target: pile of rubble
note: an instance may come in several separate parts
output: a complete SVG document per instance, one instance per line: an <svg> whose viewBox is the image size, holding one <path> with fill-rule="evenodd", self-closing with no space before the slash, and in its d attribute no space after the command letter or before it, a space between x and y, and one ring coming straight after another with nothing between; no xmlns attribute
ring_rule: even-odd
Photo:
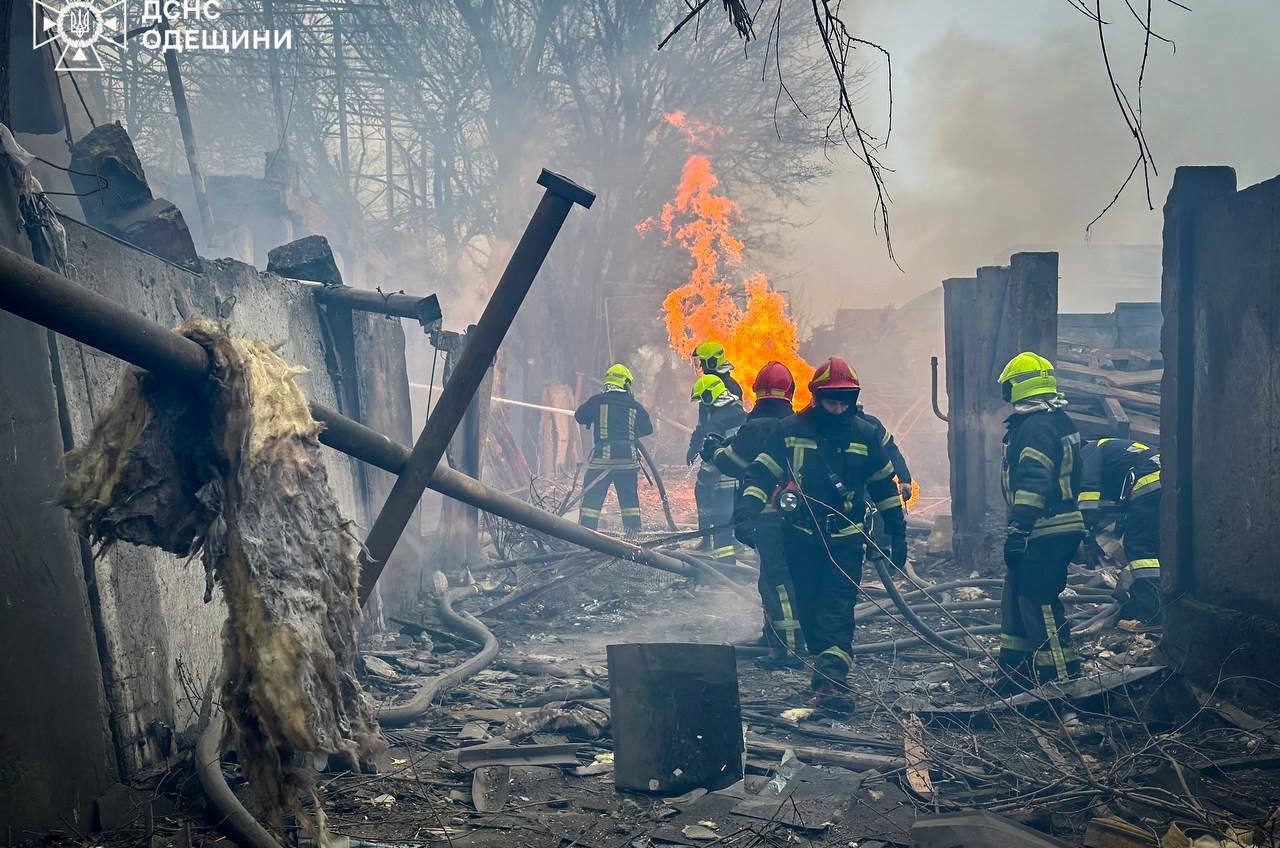
<svg viewBox="0 0 1280 848"><path fill-rule="evenodd" d="M441 696L415 726L384 730L388 748L375 773L335 772L322 776L319 789L329 830L349 846L503 846L810 845L935 848L1082 845L1092 848L1276 845L1280 731L1207 693L1193 690L1160 663L1160 633L1087 623L1110 605L1103 573L1079 568L1066 595L1079 621L1086 674L1079 680L1004 699L991 690L998 583L968 575L946 558L920 558L916 568L933 586L906 596L933 627L966 630L979 658L961 661L915 643L881 593L866 592L852 683L859 709L851 716L825 715L802 706L808 669L767 669L752 662L759 615L732 592L582 552L489 571L467 604L503 645L496 663ZM605 645L658 642L717 643L739 642L737 670L744 757L743 779L720 789L696 788L677 797L615 790L617 738ZM422 616L395 622L399 630L364 654L365 686L385 706L404 701L428 678L477 653L478 642L454 633L425 606ZM252 803L236 766L223 767L237 794ZM183 830L153 822L156 837Z"/></svg>
<svg viewBox="0 0 1280 848"><path fill-rule="evenodd" d="M1058 352L1057 369L1059 373L1058 385L1070 403L1069 414L1085 438L1123 437L1158 446L1160 439L1160 385L1163 375L1163 358L1158 350L1119 348L1094 348L1071 342L1060 342Z"/></svg>

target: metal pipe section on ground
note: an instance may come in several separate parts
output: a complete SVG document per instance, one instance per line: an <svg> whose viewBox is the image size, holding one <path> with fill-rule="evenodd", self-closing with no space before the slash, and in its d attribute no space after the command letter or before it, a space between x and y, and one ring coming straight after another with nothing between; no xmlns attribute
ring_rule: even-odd
<svg viewBox="0 0 1280 848"><path fill-rule="evenodd" d="M202 346L8 249L0 248L0 308L167 379L190 382L206 380L211 365ZM447 468L438 466L427 485L440 493L522 525L594 551L686 577L694 577L695 570L679 560L588 529L485 486L477 480ZM409 449L378 432L321 405L311 403L311 414L324 425L319 440L331 448L397 475L411 456Z"/></svg>
<svg viewBox="0 0 1280 848"><path fill-rule="evenodd" d="M594 200L594 194L559 175L543 170L537 182L546 189L479 321L467 335L467 343L440 396L367 537L363 550L359 597L365 603L422 496L434 476L447 447L490 366L525 297L574 204L589 208Z"/></svg>

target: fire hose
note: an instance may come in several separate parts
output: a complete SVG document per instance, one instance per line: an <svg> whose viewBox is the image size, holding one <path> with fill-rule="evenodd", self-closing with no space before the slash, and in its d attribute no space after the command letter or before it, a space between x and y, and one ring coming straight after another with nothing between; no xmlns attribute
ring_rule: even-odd
<svg viewBox="0 0 1280 848"><path fill-rule="evenodd" d="M874 566L887 593L896 608L920 635L930 645L945 653L964 658L970 658L980 655L981 651L952 641L931 628L928 624L923 621L898 590L888 569L888 557L878 557L873 560Z"/></svg>
<svg viewBox="0 0 1280 848"><path fill-rule="evenodd" d="M657 466L642 441L637 439L636 443L640 455L650 470L654 484L658 492L669 530L675 533L678 529L673 517L666 490Z"/></svg>
<svg viewBox="0 0 1280 848"><path fill-rule="evenodd" d="M378 710L378 720L381 725L387 727L402 727L424 714L436 696L492 663L498 652L498 642L490 630L470 612L453 610L453 603L461 599L479 593L479 588L473 585L447 589L438 599L437 608L445 627L481 642L482 647L479 652L461 664L426 681L411 698L404 702Z"/></svg>
<svg viewBox="0 0 1280 848"><path fill-rule="evenodd" d="M221 746L225 723L225 715L219 711L210 718L198 741L195 756L195 768L202 791L214 811L219 830L237 845L247 848L281 848L280 842L252 815L247 811L227 785L221 767Z"/></svg>

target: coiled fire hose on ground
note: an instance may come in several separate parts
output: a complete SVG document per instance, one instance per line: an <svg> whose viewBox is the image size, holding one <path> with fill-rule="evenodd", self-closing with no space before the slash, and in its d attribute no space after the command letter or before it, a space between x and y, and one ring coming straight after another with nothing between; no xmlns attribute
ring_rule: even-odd
<svg viewBox="0 0 1280 848"><path fill-rule="evenodd" d="M492 663L497 656L499 646L496 638L488 628L469 612L453 610L453 602L479 593L478 587L473 585L447 589L438 599L437 608L443 622L448 629L471 638L482 645L480 651L461 664L426 681L412 697L404 702L378 710L379 724L386 727L403 727L424 714L438 694L454 686Z"/></svg>

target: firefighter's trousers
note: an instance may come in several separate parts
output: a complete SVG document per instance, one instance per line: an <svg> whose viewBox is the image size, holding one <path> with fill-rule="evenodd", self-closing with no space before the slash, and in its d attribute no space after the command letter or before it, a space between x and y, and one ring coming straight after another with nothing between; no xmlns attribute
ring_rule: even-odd
<svg viewBox="0 0 1280 848"><path fill-rule="evenodd" d="M699 468L695 483L695 497L697 508L699 529L702 533L703 546L717 559L731 563L735 561L733 514L737 481L721 472L709 463L703 462Z"/></svg>
<svg viewBox="0 0 1280 848"><path fill-rule="evenodd" d="M854 639L854 608L858 599L865 547L860 537L833 540L787 527L782 537L795 591L796 607L804 639L813 662L812 686L816 687L824 681L844 685L852 662L851 652Z"/></svg>
<svg viewBox="0 0 1280 848"><path fill-rule="evenodd" d="M609 487L615 487L624 529L629 533L638 533L641 527L641 514L638 496L638 471L636 467L593 467L589 464L583 477L584 492L580 508L580 524L591 529L598 529L602 509Z"/></svg>
<svg viewBox="0 0 1280 848"><path fill-rule="evenodd" d="M1025 688L1052 680L1078 676L1080 663L1072 644L1070 628L1060 596L1067 583L1068 566L1082 538L1080 534L1058 534L1030 540L1022 562L1017 567L1007 569L1002 595L1000 665L1007 682L1014 682Z"/></svg>
<svg viewBox="0 0 1280 848"><path fill-rule="evenodd" d="M1136 494L1126 501L1123 519L1123 546L1129 562L1129 571L1126 580L1129 597L1122 610L1121 617L1141 620L1147 624L1161 621L1162 613L1159 550L1159 527L1160 491L1157 487L1153 492Z"/></svg>
<svg viewBox="0 0 1280 848"><path fill-rule="evenodd" d="M805 655L805 640L798 614L798 600L788 561L788 555L780 519L763 519L756 536L756 549L759 555L760 573L758 584L764 615L764 639L776 657Z"/></svg>

